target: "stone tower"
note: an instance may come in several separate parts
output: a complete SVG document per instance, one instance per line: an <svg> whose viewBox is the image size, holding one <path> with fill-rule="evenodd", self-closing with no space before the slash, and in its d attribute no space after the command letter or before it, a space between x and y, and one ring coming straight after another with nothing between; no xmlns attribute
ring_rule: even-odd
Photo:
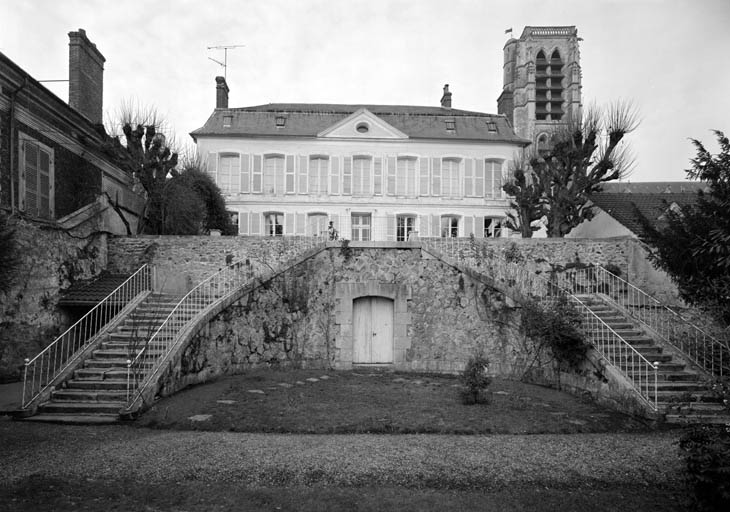
<svg viewBox="0 0 730 512"><path fill-rule="evenodd" d="M575 26L530 27L526 26L519 39L512 38L504 45L504 81L503 90L498 99L498 112L507 116L518 135L532 141L539 151L550 146L550 134L560 127L565 126L572 116L577 115L581 108L581 68L577 30Z"/></svg>

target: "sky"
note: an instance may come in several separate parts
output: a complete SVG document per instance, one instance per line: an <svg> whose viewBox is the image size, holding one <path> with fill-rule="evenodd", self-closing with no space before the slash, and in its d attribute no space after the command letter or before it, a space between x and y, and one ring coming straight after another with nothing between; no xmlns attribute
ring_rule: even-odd
<svg viewBox="0 0 730 512"><path fill-rule="evenodd" d="M208 47L242 45L228 51L226 72L231 107L290 102L303 103L395 104L438 106L444 84L450 84L453 108L495 113L502 86L503 49L509 27L518 38L524 26L576 25L580 41L584 106L630 100L638 110L641 123L626 139L637 159L630 181L681 181L695 152L689 138L702 140L712 152L718 151L712 129L730 132L730 0L185 0L0 0L0 51L39 81L68 79L68 32L83 28L105 57L104 106L107 118L113 119L125 102L156 109L180 146L194 146L188 133L202 126L215 108L215 77L225 70L213 60L224 61L224 51ZM68 101L68 84L62 81L44 84L63 100Z"/></svg>

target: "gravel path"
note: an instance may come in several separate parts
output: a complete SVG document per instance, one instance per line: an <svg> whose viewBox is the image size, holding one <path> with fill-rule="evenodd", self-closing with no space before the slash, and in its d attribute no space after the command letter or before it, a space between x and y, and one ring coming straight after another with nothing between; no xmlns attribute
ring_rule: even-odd
<svg viewBox="0 0 730 512"><path fill-rule="evenodd" d="M676 444L679 432L675 431L640 434L600 434L511 436L391 435L293 435L149 430L124 426L88 427L34 424L0 419L0 474L6 483L15 483L32 476L97 479L120 478L149 482L196 480L262 485L380 485L461 489L472 488L495 489L511 483L551 485L618 485L625 484L669 487L681 481L682 464Z"/></svg>

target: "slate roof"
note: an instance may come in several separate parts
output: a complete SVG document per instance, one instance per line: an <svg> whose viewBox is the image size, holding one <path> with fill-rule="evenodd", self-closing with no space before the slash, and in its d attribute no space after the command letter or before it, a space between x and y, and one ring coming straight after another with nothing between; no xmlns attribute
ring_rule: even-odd
<svg viewBox="0 0 730 512"><path fill-rule="evenodd" d="M594 205L607 213L625 227L635 234L640 237L644 234L637 211L652 222L654 226L661 227L662 219L666 211L673 203L681 208L687 205L696 204L698 195L694 192L674 193L623 193L601 192L592 195L591 199Z"/></svg>
<svg viewBox="0 0 730 512"><path fill-rule="evenodd" d="M203 136L280 137L313 137L363 108L413 139L430 139L509 142L526 145L531 142L517 136L505 116L500 115L437 107L397 105L272 103L263 105L240 108L215 109L203 127L191 132L193 139ZM453 120L455 129L452 133L446 131L446 120ZM277 127L276 117L285 117L284 127ZM496 124L496 131L489 131L488 121ZM230 117L230 127L224 127L224 117Z"/></svg>
<svg viewBox="0 0 730 512"><path fill-rule="evenodd" d="M59 301L59 305L64 306L93 306L99 303L124 282L130 276L127 274L115 274L108 273L99 275L95 280L76 282L69 287Z"/></svg>

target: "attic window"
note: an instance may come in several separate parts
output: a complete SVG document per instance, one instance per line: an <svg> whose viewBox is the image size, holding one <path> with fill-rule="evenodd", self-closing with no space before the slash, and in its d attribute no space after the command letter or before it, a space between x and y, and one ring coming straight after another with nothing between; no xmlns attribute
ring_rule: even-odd
<svg viewBox="0 0 730 512"><path fill-rule="evenodd" d="M277 129L278 128L282 128L285 127L286 121L286 117L282 116L276 116L275 120Z"/></svg>
<svg viewBox="0 0 730 512"><path fill-rule="evenodd" d="M455 130L455 120L453 119L447 119L446 121L445 119L446 130L449 132L454 132Z"/></svg>
<svg viewBox="0 0 730 512"><path fill-rule="evenodd" d="M486 122L488 130L488 131L496 133L498 131L496 123L492 121L488 121Z"/></svg>
<svg viewBox="0 0 730 512"><path fill-rule="evenodd" d="M367 133L369 130L369 126L366 122L361 122L356 125L356 131L359 133Z"/></svg>
<svg viewBox="0 0 730 512"><path fill-rule="evenodd" d="M231 127L232 123L232 116L223 116L223 127Z"/></svg>

